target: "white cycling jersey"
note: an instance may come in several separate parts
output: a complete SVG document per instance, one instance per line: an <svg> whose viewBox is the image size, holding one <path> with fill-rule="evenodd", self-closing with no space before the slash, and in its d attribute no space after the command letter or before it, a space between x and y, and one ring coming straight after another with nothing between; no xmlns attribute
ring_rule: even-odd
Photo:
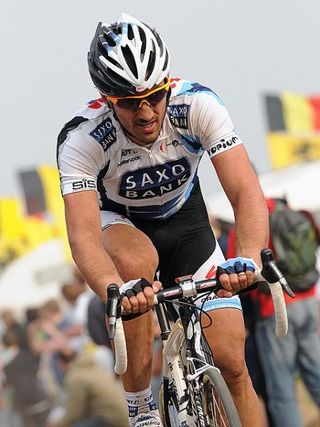
<svg viewBox="0 0 320 427"><path fill-rule="evenodd" d="M63 195L80 191L93 190L98 191L101 210L113 211L133 218L151 220L167 218L178 210L185 203L198 179L197 171L200 160L206 150L211 158L242 143L235 131L229 115L220 98L211 90L197 83L179 79L171 79L171 95L160 135L150 148L139 146L130 140L117 120L111 108L101 99L92 101L79 111L76 116L65 125L58 138L57 158Z"/></svg>

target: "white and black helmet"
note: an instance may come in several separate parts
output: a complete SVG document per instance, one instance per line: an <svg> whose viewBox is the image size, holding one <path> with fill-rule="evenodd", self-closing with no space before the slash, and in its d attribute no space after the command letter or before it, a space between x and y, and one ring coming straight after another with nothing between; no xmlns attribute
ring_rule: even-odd
<svg viewBox="0 0 320 427"><path fill-rule="evenodd" d="M101 93L107 95L125 96L136 95L143 91L150 89L161 82L164 78L168 76L170 67L170 58L168 50L164 42L158 33L147 25L132 17L126 14L122 14L120 21L112 24L99 23L88 54L88 61L89 71L94 84Z"/></svg>

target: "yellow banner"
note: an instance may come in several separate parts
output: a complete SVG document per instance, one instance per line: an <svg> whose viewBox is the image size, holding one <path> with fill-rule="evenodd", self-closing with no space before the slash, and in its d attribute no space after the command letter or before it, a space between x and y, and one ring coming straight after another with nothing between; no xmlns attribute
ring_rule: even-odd
<svg viewBox="0 0 320 427"><path fill-rule="evenodd" d="M0 198L0 239L8 239L21 237L22 233L23 223L23 214L22 205L19 199L13 198Z"/></svg>
<svg viewBox="0 0 320 427"><path fill-rule="evenodd" d="M284 167L290 165L304 162L320 158L320 134L318 133L295 134L287 132L272 132L267 135L267 139L269 150L271 157L271 162L273 167L276 168Z"/></svg>
<svg viewBox="0 0 320 427"><path fill-rule="evenodd" d="M59 174L57 168L53 166L49 165L40 165L37 169L44 189L45 199L47 208L47 212L48 218L55 230L56 236L62 239L64 243L66 257L69 261L71 258L71 254L68 242L67 232L66 228L64 212L64 206L63 199L61 195L59 178Z"/></svg>
<svg viewBox="0 0 320 427"><path fill-rule="evenodd" d="M296 94L287 93L285 92L281 97L285 126L288 132L309 132L314 130L313 109L308 99L304 96Z"/></svg>

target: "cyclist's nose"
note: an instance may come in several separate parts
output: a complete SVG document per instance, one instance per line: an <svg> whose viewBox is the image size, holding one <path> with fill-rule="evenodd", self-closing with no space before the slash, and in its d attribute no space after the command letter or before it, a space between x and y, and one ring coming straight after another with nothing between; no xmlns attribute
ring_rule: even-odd
<svg viewBox="0 0 320 427"><path fill-rule="evenodd" d="M143 99L139 105L138 110L139 116L145 119L146 120L153 118L153 111L152 107L148 101Z"/></svg>

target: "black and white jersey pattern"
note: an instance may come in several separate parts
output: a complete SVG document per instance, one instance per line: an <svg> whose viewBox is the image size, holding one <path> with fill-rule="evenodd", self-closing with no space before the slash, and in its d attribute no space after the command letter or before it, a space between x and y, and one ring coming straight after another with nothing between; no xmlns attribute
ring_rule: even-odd
<svg viewBox="0 0 320 427"><path fill-rule="evenodd" d="M179 79L171 79L171 95L160 135L150 148L138 146L127 137L112 111L102 99L91 101L82 109L64 127L58 136L57 159L60 176L62 195L82 191L97 190L100 203L100 209L117 212L132 218L152 220L166 218L178 211L188 198L198 180L197 171L202 155L206 152L212 157L243 143L235 131L228 112L219 97L211 90L197 83Z"/></svg>

